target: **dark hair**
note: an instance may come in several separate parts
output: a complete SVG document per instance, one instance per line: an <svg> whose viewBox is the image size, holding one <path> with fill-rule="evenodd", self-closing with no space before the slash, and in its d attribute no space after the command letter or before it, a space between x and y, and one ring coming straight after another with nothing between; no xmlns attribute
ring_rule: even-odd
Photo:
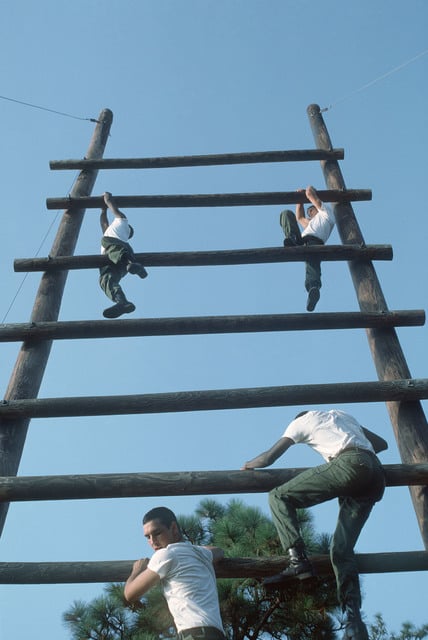
<svg viewBox="0 0 428 640"><path fill-rule="evenodd" d="M296 415L294 419L297 419L308 413L308 410L305 410L301 412Z"/></svg>
<svg viewBox="0 0 428 640"><path fill-rule="evenodd" d="M171 526L172 522L176 522L178 526L178 523L175 515L169 508L163 507L157 507L152 509L145 514L143 518L143 524L147 523L154 520L158 520L165 526L169 528Z"/></svg>
<svg viewBox="0 0 428 640"><path fill-rule="evenodd" d="M129 226L129 238L127 239L131 239L133 237L134 233L134 229L131 225L127 225Z"/></svg>

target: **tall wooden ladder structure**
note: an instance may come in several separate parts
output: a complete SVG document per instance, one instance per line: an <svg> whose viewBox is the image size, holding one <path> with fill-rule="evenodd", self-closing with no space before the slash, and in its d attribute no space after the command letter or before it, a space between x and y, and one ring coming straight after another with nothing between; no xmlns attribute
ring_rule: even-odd
<svg viewBox="0 0 428 640"><path fill-rule="evenodd" d="M392 248L387 245L366 245L350 202L371 199L370 190L347 190L338 162L343 156L343 150L333 148L318 105L309 105L307 112L317 148L311 150L260 152L197 156L129 159L102 159L114 115L107 108L100 113L85 159L51 162L52 170L81 170L69 198L47 198L48 209L65 209L49 257L14 260L15 272L43 271L30 322L0 326L0 341L23 341L0 411L0 530L1 534L11 501L80 499L249 493L266 492L298 473L300 469L275 469L248 471L179 472L27 477L16 476L31 418L136 414L356 402L386 402L402 463L384 466L388 486L409 485L424 547L428 550L428 426L420 401L428 397L428 379L412 379L394 327L424 325L425 311L389 311L372 260L392 260ZM238 316L199 317L61 322L57 321L69 269L97 269L108 260L102 255L73 256L86 208L102 208L102 198L90 196L99 170L196 166L320 160L327 188L318 192L323 201L336 203L334 211L342 245L171 253L141 253L136 256L145 266L188 266L296 262L315 256L324 261L348 261L360 312ZM276 331L326 330L340 328L365 328L379 381L252 388L101 397L37 398L54 339L69 339ZM0 584L103 582L126 580L131 568L129 561L26 563L0 562ZM118 207L196 207L306 203L304 192L270 192L199 195L115 196ZM360 573L428 570L428 551L400 552L357 555ZM219 564L218 577L263 577L283 567L284 558L227 558ZM328 556L312 558L319 573L332 571Z"/></svg>

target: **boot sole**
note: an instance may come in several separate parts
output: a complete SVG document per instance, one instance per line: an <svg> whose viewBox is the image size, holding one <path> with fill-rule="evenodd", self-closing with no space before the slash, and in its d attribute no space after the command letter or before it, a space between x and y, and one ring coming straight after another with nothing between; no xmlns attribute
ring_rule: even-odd
<svg viewBox="0 0 428 640"><path fill-rule="evenodd" d="M313 312L320 298L320 294L319 290L315 288L311 288L309 292L307 304L306 308L308 312Z"/></svg>
<svg viewBox="0 0 428 640"><path fill-rule="evenodd" d="M105 318L112 319L117 318L126 313L132 313L136 308L133 303L127 303L122 305L115 305L104 310L103 315Z"/></svg>
<svg viewBox="0 0 428 640"><path fill-rule="evenodd" d="M289 575L282 575L272 582L267 579L266 578L267 582L263 581L263 586L267 589L274 589L280 587L285 584L289 584L290 581L301 580L316 579L315 571L312 569L308 569L308 570L297 574Z"/></svg>

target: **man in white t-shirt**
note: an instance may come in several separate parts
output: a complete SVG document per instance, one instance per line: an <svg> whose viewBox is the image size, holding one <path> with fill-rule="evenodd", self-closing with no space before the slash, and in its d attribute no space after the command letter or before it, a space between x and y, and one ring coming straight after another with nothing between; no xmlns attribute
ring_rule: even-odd
<svg viewBox="0 0 428 640"><path fill-rule="evenodd" d="M243 469L255 469L269 466L275 461L292 445L302 443L311 447L324 458L325 464L304 471L289 481L270 491L269 502L272 515L282 546L289 554L289 566L280 573L264 580L266 587L280 586L291 577L306 579L315 574L307 556L297 517L297 509L310 507L334 498L339 498L339 515L330 550L331 560L336 579L338 600L348 619L344 638L348 640L368 640L367 630L360 616L361 598L358 570L354 553L354 547L360 533L375 503L383 497L385 484L384 473L376 453L387 448L386 441L364 427L352 416L342 411L334 409L326 411L311 410L299 413L286 429L282 436L270 449L244 464Z"/></svg>
<svg viewBox="0 0 428 640"><path fill-rule="evenodd" d="M224 632L221 618L213 563L223 558L223 550L217 547L193 545L184 539L175 515L171 510L165 507L158 507L149 511L143 518L144 535L155 552L150 560L146 558L138 560L134 563L132 572L125 585L124 594L128 602L136 602L153 586L160 584L176 627L179 640L225 640Z"/></svg>
<svg viewBox="0 0 428 640"><path fill-rule="evenodd" d="M104 310L103 315L107 318L116 318L125 313L132 313L135 309L135 305L127 300L120 283L121 279L128 273L135 274L142 278L147 277L147 272L143 265L136 261L135 253L128 241L133 235L133 229L124 213L118 209L111 193L105 191L104 198L104 205L100 217L100 223L103 234L101 241L101 253L107 255L109 262L100 269L99 283L104 293L116 304ZM107 207L115 217L110 225L107 216Z"/></svg>
<svg viewBox="0 0 428 640"><path fill-rule="evenodd" d="M307 208L306 215L303 204L299 203L296 206L296 214L287 209L280 213L280 224L285 235L284 246L315 245L322 245L326 243L334 227L335 219L330 205L323 203L320 199L314 187L308 186L304 192L311 205ZM305 287L308 293L306 311L313 311L320 297L321 279L321 271L320 260L312 258L306 262ZM304 231L300 232L299 223ZM302 192L303 188L297 191Z"/></svg>

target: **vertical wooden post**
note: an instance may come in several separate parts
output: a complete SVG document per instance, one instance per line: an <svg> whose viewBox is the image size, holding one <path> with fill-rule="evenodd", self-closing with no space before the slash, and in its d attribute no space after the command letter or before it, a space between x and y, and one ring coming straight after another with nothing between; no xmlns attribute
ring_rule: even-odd
<svg viewBox="0 0 428 640"><path fill-rule="evenodd" d="M422 463L428 461L428 426L420 401L410 402L386 402L401 458L404 463ZM394 328L366 329L369 344L379 380L410 379L411 375ZM368 260L348 262L361 311L387 311L387 305L372 262ZM365 244L351 204L347 203L338 203L334 208L338 231L343 244ZM424 545L428 550L428 487L414 486L410 490ZM313 104L308 107L307 111L316 145L320 149L331 149L331 141L318 105ZM320 161L328 189L347 189L337 160Z"/></svg>
<svg viewBox="0 0 428 640"><path fill-rule="evenodd" d="M25 341L22 346L16 361L5 396L5 401L37 397L52 345L52 341ZM21 458L30 419L2 419L0 423L0 476L16 476ZM68 271L51 271L43 274L33 307L31 321L57 321ZM50 253L52 257L73 255L77 241L85 210L64 211L61 222ZM113 115L109 109L103 109L100 114L87 153L87 159L98 159L103 155L111 126ZM70 194L73 197L90 196L99 170L91 169L81 171ZM0 535L3 529L9 505L3 502L0 506Z"/></svg>

